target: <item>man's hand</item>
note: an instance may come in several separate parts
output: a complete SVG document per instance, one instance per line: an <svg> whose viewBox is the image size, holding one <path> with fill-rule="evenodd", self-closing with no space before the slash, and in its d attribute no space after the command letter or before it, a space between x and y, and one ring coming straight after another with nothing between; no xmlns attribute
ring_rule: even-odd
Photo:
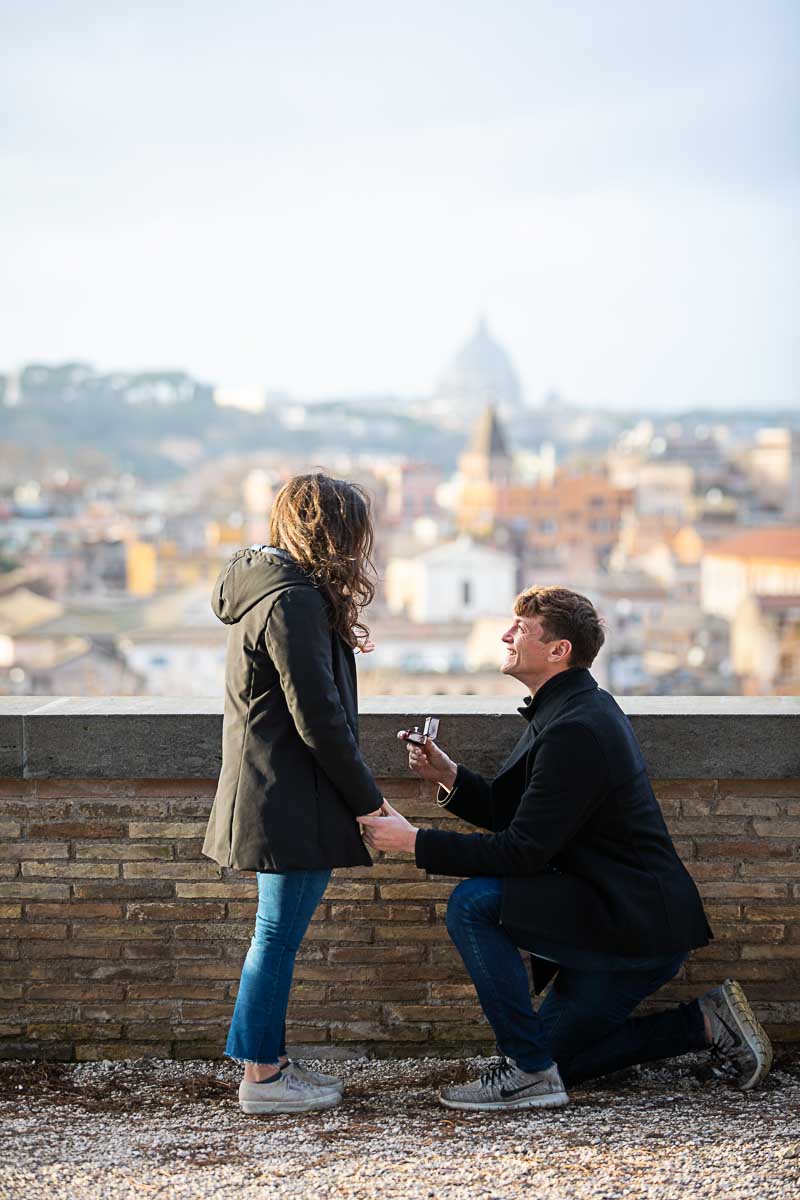
<svg viewBox="0 0 800 1200"><path fill-rule="evenodd" d="M383 806L386 802L385 803L385 799L381 808L371 811L363 816L370 817L378 817L383 815L384 810ZM355 818L360 821L362 817Z"/></svg>
<svg viewBox="0 0 800 1200"><path fill-rule="evenodd" d="M421 778L440 784L449 790L454 787L458 765L446 755L429 736L422 745L407 741L408 731L402 730L397 733L397 738L407 742L410 769Z"/></svg>
<svg viewBox="0 0 800 1200"><path fill-rule="evenodd" d="M370 814L357 818L362 828L364 840L370 849L381 851L405 851L413 853L418 829L411 824L384 799L382 815Z"/></svg>

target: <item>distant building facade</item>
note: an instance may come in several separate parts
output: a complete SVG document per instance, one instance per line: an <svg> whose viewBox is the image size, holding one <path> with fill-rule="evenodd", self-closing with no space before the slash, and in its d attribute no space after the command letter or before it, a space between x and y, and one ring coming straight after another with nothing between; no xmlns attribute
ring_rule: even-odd
<svg viewBox="0 0 800 1200"><path fill-rule="evenodd" d="M385 515L388 523L393 526L405 526L421 518L434 517L439 511L437 492L444 479L441 467L425 462L405 461L391 466L384 471L384 481L386 488Z"/></svg>
<svg viewBox="0 0 800 1200"><path fill-rule="evenodd" d="M479 544L466 534L455 540L423 551L410 558L396 558L389 561L386 572L386 600L389 613L406 616L414 622L429 623L458 621L467 622L479 616L497 615L509 611L515 595L516 565L514 556L506 552Z"/></svg>
<svg viewBox="0 0 800 1200"><path fill-rule="evenodd" d="M796 695L800 692L800 595L791 596L764 595L747 597L740 605L731 623L731 653L733 666L741 681L741 689L744 694L757 695L763 694Z"/></svg>
<svg viewBox="0 0 800 1200"><path fill-rule="evenodd" d="M716 543L704 554L701 570L701 603L705 611L731 620L735 617L741 603L751 597L800 597L800 526L747 530Z"/></svg>
<svg viewBox="0 0 800 1200"><path fill-rule="evenodd" d="M470 444L459 460L462 483L458 504L458 526L461 531L477 537L493 537L500 531L520 556L524 550L532 551L536 561L560 565L580 561L583 569L591 569L608 558L617 540L623 514L632 501L629 489L614 486L606 477L595 472L572 474L549 466L535 483L515 479L514 461L495 407L487 406L477 423Z"/></svg>

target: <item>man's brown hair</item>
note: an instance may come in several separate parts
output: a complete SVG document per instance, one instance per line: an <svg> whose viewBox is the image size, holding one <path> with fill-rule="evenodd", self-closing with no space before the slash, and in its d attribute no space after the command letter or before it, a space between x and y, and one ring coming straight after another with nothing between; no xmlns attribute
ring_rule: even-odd
<svg viewBox="0 0 800 1200"><path fill-rule="evenodd" d="M572 646L569 661L569 667L590 667L604 642L603 623L592 603L584 596L568 589L556 586L547 587L533 586L520 593L515 602L514 609L516 615L540 619L544 641L568 640Z"/></svg>

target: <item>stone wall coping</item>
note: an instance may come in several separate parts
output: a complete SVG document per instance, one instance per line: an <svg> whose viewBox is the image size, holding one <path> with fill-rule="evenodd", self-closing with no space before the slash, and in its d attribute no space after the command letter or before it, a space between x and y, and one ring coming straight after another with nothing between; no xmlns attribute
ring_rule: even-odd
<svg viewBox="0 0 800 1200"><path fill-rule="evenodd" d="M150 698L0 697L0 779L66 778L215 778L220 768L222 699ZM617 697L630 718L653 779L771 779L800 777L800 697ZM491 776L523 730L515 699L468 696L388 696L363 699L361 706L361 743L367 761L378 776L407 777L404 751L395 738L397 730L433 714L441 719L439 742L453 758Z"/></svg>

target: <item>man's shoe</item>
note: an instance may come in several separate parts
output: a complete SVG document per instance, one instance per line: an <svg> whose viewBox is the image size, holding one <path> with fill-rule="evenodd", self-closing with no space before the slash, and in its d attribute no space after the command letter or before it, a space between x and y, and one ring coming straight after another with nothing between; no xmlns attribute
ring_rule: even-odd
<svg viewBox="0 0 800 1200"><path fill-rule="evenodd" d="M289 1059L288 1063L282 1068L285 1074L289 1074L298 1079L315 1087L326 1090L334 1090L341 1094L344 1089L344 1083L339 1077L318 1072L313 1072L304 1067L301 1063L295 1060Z"/></svg>
<svg viewBox="0 0 800 1200"><path fill-rule="evenodd" d="M743 1090L750 1090L766 1076L772 1063L773 1052L768 1036L754 1014L739 982L729 979L719 987L710 991L698 999L701 1012L708 1018L711 1031L711 1045L712 1071L720 1077L731 1079Z"/></svg>
<svg viewBox="0 0 800 1200"><path fill-rule="evenodd" d="M568 1104L569 1099L556 1064L542 1071L530 1073L519 1068L512 1060L503 1058L499 1064L483 1072L479 1079L468 1084L443 1088L439 1097L441 1104L448 1108L487 1111L558 1107Z"/></svg>
<svg viewBox="0 0 800 1200"><path fill-rule="evenodd" d="M242 1111L249 1114L266 1113L297 1113L329 1108L341 1103L341 1094L338 1090L316 1087L297 1078L291 1073L284 1070L262 1083L242 1081L239 1086L239 1101Z"/></svg>

